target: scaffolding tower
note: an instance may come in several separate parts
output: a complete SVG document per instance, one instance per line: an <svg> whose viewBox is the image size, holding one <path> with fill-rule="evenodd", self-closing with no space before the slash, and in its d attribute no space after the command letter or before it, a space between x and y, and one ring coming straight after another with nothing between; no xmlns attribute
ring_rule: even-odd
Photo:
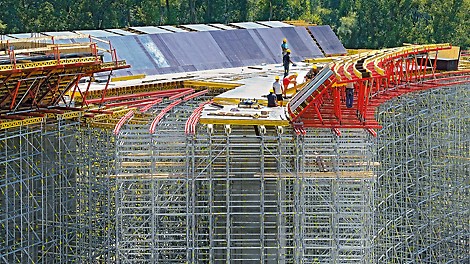
<svg viewBox="0 0 470 264"><path fill-rule="evenodd" d="M328 131L319 129L309 131L306 137L298 136L290 130L284 131L280 128L229 127L217 126L207 133L202 126L195 136L184 136L184 122L169 118L154 135L148 134L148 130L134 126L124 127L117 140L116 193L116 260L120 263L137 263L143 261L173 263L216 263L229 261L249 263L269 262L274 263L324 262L333 258L343 263L370 262L372 257L372 234L373 180L370 135L362 130L349 130L344 138L340 138ZM328 172L319 172L318 159L322 159ZM179 119L186 120L181 110L177 110ZM264 132L257 135L256 130Z"/></svg>
<svg viewBox="0 0 470 264"><path fill-rule="evenodd" d="M469 94L468 85L426 91L398 98L383 105L378 113L379 119L384 125L377 140L364 130L356 129L344 130L340 137L326 129L308 129L306 135L298 135L289 128L242 126L199 126L196 135L184 135L184 124L191 112L205 97L174 108L151 135L148 130L148 123L125 125L117 137L108 129L82 124L77 120L49 119L43 123L2 130L1 226L2 263L55 263L74 262L89 263L188 262L211 263L227 262L268 263L382 262L435 263L450 261L468 262L468 172L468 102ZM165 103L154 110L165 108Z"/></svg>
<svg viewBox="0 0 470 264"><path fill-rule="evenodd" d="M199 126L196 135L184 135L184 122L191 112L187 107L177 108L160 124L154 134L148 134L148 125L126 125L116 139L116 169L108 175L115 181L115 213L115 255L111 259L117 263L160 262L183 262L216 263L222 262L319 263L334 261L341 263L384 261L398 263L404 259L410 263L432 263L452 260L463 261L469 259L464 250L468 247L468 208L467 181L468 169L468 99L468 85L428 91L402 97L384 105L379 113L379 120L386 125L376 140L366 131L359 129L344 130L340 137L326 129L308 129L306 135L297 135L290 128L243 126Z"/></svg>
<svg viewBox="0 0 470 264"><path fill-rule="evenodd" d="M469 211L470 197L468 193L469 183L469 154L470 128L469 101L470 89L468 85L426 91L397 98L382 105L378 113L378 119L385 125L379 133L376 146L377 152L374 156L381 164L377 171L377 180L375 186L375 199L376 237L375 248L376 262L397 263L467 263L470 257L468 253L470 228L468 220L470 215Z"/></svg>
<svg viewBox="0 0 470 264"><path fill-rule="evenodd" d="M0 191L1 216L0 223L1 227L0 236L1 255L0 259L4 263L60 263L77 261L77 249L76 230L78 230L76 211L78 189L76 183L76 174L78 163L75 162L76 152L76 128L80 122L58 119L48 121L38 124L22 126L12 129L1 130L0 145L1 154L0 163L1 176Z"/></svg>

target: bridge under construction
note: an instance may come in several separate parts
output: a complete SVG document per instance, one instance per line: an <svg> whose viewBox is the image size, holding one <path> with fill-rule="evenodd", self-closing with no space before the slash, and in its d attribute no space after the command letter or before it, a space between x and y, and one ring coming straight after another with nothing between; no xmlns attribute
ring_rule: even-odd
<svg viewBox="0 0 470 264"><path fill-rule="evenodd" d="M294 26L282 23L259 22L257 29L251 24L240 24L217 28L209 32L194 24L177 28L199 32L156 33L156 29L136 35L94 37L90 35L56 34L34 38L0 41L0 262L15 263L464 263L469 261L469 161L470 71L461 66L469 59L449 44L411 45L348 55L328 26ZM297 65L291 68L298 81L290 85L282 106L268 108L266 98L276 75L282 75L277 45L285 35L288 39ZM184 54L204 53L201 42L219 52L208 60L186 58ZM303 79L313 64L321 69L312 80ZM243 52L233 47L244 43L255 43ZM454 60L440 56L457 52Z"/></svg>

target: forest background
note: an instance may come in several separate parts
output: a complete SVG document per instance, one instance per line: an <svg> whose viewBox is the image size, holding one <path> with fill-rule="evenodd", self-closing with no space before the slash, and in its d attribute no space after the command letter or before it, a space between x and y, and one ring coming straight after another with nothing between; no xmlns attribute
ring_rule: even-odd
<svg viewBox="0 0 470 264"><path fill-rule="evenodd" d="M439 43L448 42L466 49L470 48L470 0L295 0L117 0L0 0L0 34L88 29L123 28L130 26L157 25L172 25L202 23L226 23L243 21L288 20L302 20L321 25L330 25L347 48L379 48L400 46L404 43Z"/></svg>

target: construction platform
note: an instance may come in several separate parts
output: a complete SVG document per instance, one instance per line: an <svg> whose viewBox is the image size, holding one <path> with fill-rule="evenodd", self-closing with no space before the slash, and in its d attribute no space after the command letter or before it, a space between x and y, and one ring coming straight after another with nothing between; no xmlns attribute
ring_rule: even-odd
<svg viewBox="0 0 470 264"><path fill-rule="evenodd" d="M438 67L438 53L452 49L449 44L415 45L360 53L351 56L323 58L344 52L329 27L295 26L265 21L261 23L247 23L153 27L135 27L128 30L80 31L97 37L73 39L50 32L39 41L29 40L1 43L6 56L1 66L0 155L0 212L0 260L9 263L370 263L468 263L469 209L468 183L469 137L469 71L444 71ZM265 97L276 75L281 75L279 43L285 35L290 41L297 65L290 68L298 74L298 86L292 87L281 107L266 107ZM312 63L323 66L314 79L304 83L302 78L312 67ZM209 44L219 55L209 58L202 48ZM28 52L34 48L43 53L39 62ZM202 57L188 58L196 50ZM73 52L66 51L81 46Z"/></svg>

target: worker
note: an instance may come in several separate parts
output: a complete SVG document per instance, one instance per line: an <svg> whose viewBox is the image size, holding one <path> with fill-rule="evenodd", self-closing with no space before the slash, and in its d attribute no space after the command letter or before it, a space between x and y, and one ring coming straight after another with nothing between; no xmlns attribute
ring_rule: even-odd
<svg viewBox="0 0 470 264"><path fill-rule="evenodd" d="M283 79L283 93L284 97L286 97L286 93L291 83L295 86L297 85L297 81L298 73L295 72L294 74L288 76Z"/></svg>
<svg viewBox="0 0 470 264"><path fill-rule="evenodd" d="M313 65L311 69L309 71L305 76L305 80L306 82L311 80L318 74L319 70L317 66L318 65Z"/></svg>
<svg viewBox="0 0 470 264"><path fill-rule="evenodd" d="M279 76L275 76L275 80L273 84L273 89L276 96L277 97L278 105L282 106L283 100L283 89L281 87L281 83L279 82L280 78Z"/></svg>
<svg viewBox="0 0 470 264"><path fill-rule="evenodd" d="M315 151L314 153L315 157L315 160L320 171L321 172L328 172L328 170L325 163L323 159L320 155L321 154Z"/></svg>
<svg viewBox="0 0 470 264"><path fill-rule="evenodd" d="M354 92L354 84L351 82L350 82L346 84L346 107L348 108L352 108L353 104Z"/></svg>
<svg viewBox="0 0 470 264"><path fill-rule="evenodd" d="M293 66L297 66L296 65L290 58L290 54L291 52L289 48L288 50L287 48L286 53L283 57L284 75L285 78L289 73L289 68L291 62Z"/></svg>
<svg viewBox="0 0 470 264"><path fill-rule="evenodd" d="M283 57L286 53L286 52L288 49L287 39L285 37L282 42L283 42L281 45L282 55Z"/></svg>
<svg viewBox="0 0 470 264"><path fill-rule="evenodd" d="M268 103L268 107L276 107L277 105L276 100L277 98L275 94L274 95L274 91L275 90L271 89L269 94L267 96Z"/></svg>

